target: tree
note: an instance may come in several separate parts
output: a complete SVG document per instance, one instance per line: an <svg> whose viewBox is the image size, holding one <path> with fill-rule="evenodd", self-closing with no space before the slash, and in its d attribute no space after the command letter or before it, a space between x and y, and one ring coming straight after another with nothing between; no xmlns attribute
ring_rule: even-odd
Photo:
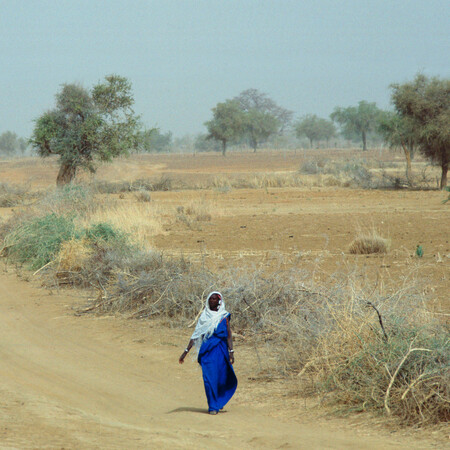
<svg viewBox="0 0 450 450"><path fill-rule="evenodd" d="M9 131L4 131L0 136L0 153L7 155L11 155L19 152L23 154L27 147L27 141L23 138L19 138L16 133Z"/></svg>
<svg viewBox="0 0 450 450"><path fill-rule="evenodd" d="M351 139L356 133L361 137L363 144L363 150L367 151L367 134L372 131L376 130L380 110L376 105L376 103L371 103L364 101L360 101L357 107L355 106L351 106L346 108L336 107L334 111L330 116L332 120L340 124L342 128L342 132L344 136Z"/></svg>
<svg viewBox="0 0 450 450"><path fill-rule="evenodd" d="M245 128L245 134L251 147L256 152L258 145L266 141L272 135L283 132L289 125L292 119L293 112L279 106L264 93L259 92L257 89L247 89L239 94L234 100L238 102L241 109L244 114Z"/></svg>
<svg viewBox="0 0 450 450"><path fill-rule="evenodd" d="M71 182L80 168L95 172L97 161L110 161L117 156L127 154L130 150L138 146L138 134L139 124L132 108L134 101L131 91L131 84L126 78L115 75L105 76L105 82L95 85L90 92L78 84L64 84L61 89L56 95L56 104L55 108L45 113L35 121L35 127L30 142L40 156L45 157L53 155L59 155L60 168L57 178L57 185L61 186Z"/></svg>
<svg viewBox="0 0 450 450"><path fill-rule="evenodd" d="M244 130L249 140L250 146L252 147L254 152L256 152L258 145L266 141L272 135L276 133L279 127L279 122L272 114L254 109L244 113Z"/></svg>
<svg viewBox="0 0 450 450"><path fill-rule="evenodd" d="M440 189L444 189L447 185L447 180L450 157L450 79L429 78L419 73L412 82L391 85L392 92L391 99L397 112L401 118L410 120L414 129L419 149L426 157L440 165L441 171Z"/></svg>
<svg viewBox="0 0 450 450"><path fill-rule="evenodd" d="M328 142L330 138L334 136L336 132L335 126L332 121L326 119L320 118L315 115L306 115L299 121L295 127L296 134L298 138L305 136L310 140L310 145L312 149L313 145L313 141L318 141L324 139Z"/></svg>
<svg viewBox="0 0 450 450"><path fill-rule="evenodd" d="M276 132L280 133L284 132L291 122L293 117L293 112L278 105L266 94L258 91L257 89L252 88L243 91L235 98L244 112L249 112L253 110L269 114L275 118L279 124Z"/></svg>
<svg viewBox="0 0 450 450"><path fill-rule="evenodd" d="M227 146L230 142L236 141L243 136L244 128L244 115L238 102L234 100L226 100L225 102L216 104L216 107L212 108L213 116L212 120L205 122L208 132L208 138L221 142L222 146L222 155L225 157Z"/></svg>
<svg viewBox="0 0 450 450"><path fill-rule="evenodd" d="M413 122L406 117L402 117L396 113L387 111L381 114L379 118L379 123L378 130L388 144L392 148L401 147L405 155L406 163L406 177L409 182L412 173L411 161L413 157L416 143L416 134Z"/></svg>
<svg viewBox="0 0 450 450"><path fill-rule="evenodd" d="M150 153L151 152L167 152L171 150L173 144L172 137L172 132L161 133L158 128L154 128L147 130L145 130L139 133L139 146L141 151Z"/></svg>

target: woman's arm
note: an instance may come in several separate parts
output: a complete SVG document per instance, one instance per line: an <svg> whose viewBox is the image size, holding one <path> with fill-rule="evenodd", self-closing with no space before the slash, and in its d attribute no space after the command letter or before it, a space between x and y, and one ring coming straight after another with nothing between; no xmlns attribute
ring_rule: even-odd
<svg viewBox="0 0 450 450"><path fill-rule="evenodd" d="M232 333L228 317L227 318L227 331L228 333L227 342L229 353L230 363L233 364L234 362L234 355L233 342Z"/></svg>
<svg viewBox="0 0 450 450"><path fill-rule="evenodd" d="M182 364L184 363L184 359L185 357L188 353L192 347L194 343L194 340L192 339L191 338L188 344L188 345L184 351L181 355L179 359L179 363Z"/></svg>

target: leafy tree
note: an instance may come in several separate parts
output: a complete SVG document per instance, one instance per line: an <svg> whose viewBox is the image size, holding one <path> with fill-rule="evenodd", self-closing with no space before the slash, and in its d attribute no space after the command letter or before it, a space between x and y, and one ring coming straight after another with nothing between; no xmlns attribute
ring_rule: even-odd
<svg viewBox="0 0 450 450"><path fill-rule="evenodd" d="M90 91L76 84L64 84L61 90L56 95L56 104L55 108L45 113L36 120L34 131L30 142L40 156L45 157L53 155L59 155L60 168L57 178L57 186L71 182L79 168L95 172L97 161L110 161L115 157L126 154L132 149L138 147L138 120L132 108L134 101L131 90L131 84L126 78L115 75L105 76L105 81L94 86Z"/></svg>
<svg viewBox="0 0 450 450"><path fill-rule="evenodd" d="M440 184L441 190L447 186L447 178L450 159L450 79L429 78L419 73L412 82L391 85L392 92L391 99L397 112L400 117L411 121L420 151L428 158L440 165L442 170Z"/></svg>
<svg viewBox="0 0 450 450"><path fill-rule="evenodd" d="M276 133L279 127L279 122L272 114L254 109L244 113L244 130L249 140L250 145L253 149L256 153L258 145L266 141L272 135Z"/></svg>
<svg viewBox="0 0 450 450"><path fill-rule="evenodd" d="M0 136L0 152L7 155L11 155L15 153L21 152L22 154L26 151L27 145L27 141L23 138L19 138L16 133L9 131L4 131Z"/></svg>
<svg viewBox="0 0 450 450"><path fill-rule="evenodd" d="M416 143L416 133L413 122L406 117L402 117L396 113L387 111L382 113L379 118L379 123L378 130L388 144L392 148L401 147L405 155L406 163L406 179L410 180L412 168L411 167L411 161L413 157Z"/></svg>
<svg viewBox="0 0 450 450"><path fill-rule="evenodd" d="M346 108L336 107L334 111L330 116L332 120L340 124L342 128L342 132L344 136L351 139L356 133L361 137L363 145L363 151L367 150L367 136L369 132L376 130L380 113L380 109L376 105L376 103L371 103L364 101L360 101L357 107L355 106L351 106Z"/></svg>
<svg viewBox="0 0 450 450"><path fill-rule="evenodd" d="M243 91L235 98L244 112L256 111L269 114L277 120L278 124L277 132L282 133L291 123L294 113L276 104L276 102L269 98L267 94L259 92L257 89L252 88Z"/></svg>
<svg viewBox="0 0 450 450"><path fill-rule="evenodd" d="M328 142L330 138L336 134L336 130L334 125L332 121L326 119L320 118L315 115L306 115L298 122L295 128L296 134L298 138L305 136L310 140L310 145L312 149L314 141L325 140Z"/></svg>
<svg viewBox="0 0 450 450"><path fill-rule="evenodd" d="M139 146L141 151L146 152L167 152L171 150L173 143L172 136L172 132L161 133L158 128L151 128L153 129L146 130L139 133Z"/></svg>
<svg viewBox="0 0 450 450"><path fill-rule="evenodd" d="M212 108L213 116L212 120L205 122L208 132L208 138L221 142L222 146L222 153L225 157L227 146L230 142L236 141L243 136L244 128L244 115L238 102L234 100L226 100L225 102L216 104L216 107Z"/></svg>

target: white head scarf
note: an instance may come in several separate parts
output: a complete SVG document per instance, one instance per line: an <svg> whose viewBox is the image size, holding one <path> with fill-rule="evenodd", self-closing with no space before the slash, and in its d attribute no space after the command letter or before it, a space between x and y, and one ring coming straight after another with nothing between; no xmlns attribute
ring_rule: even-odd
<svg viewBox="0 0 450 450"><path fill-rule="evenodd" d="M221 294L217 291L212 291L208 296L206 300L205 308L201 314L191 338L195 341L196 347L199 347L198 343L199 344L210 337L211 337L215 330L219 324L229 313L226 311L224 302ZM209 304L209 298L214 294L218 294L220 298L219 303L219 307L217 311L211 310Z"/></svg>

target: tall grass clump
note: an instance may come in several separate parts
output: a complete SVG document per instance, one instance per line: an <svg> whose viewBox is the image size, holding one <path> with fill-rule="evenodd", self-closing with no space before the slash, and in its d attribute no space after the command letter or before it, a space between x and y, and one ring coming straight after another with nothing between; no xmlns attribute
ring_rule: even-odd
<svg viewBox="0 0 450 450"><path fill-rule="evenodd" d="M108 223L116 229L120 229L129 236L132 241L143 247L147 246L152 237L156 235L164 232L162 216L158 207L149 202L114 202L107 201L95 210L79 218L78 222L81 227L86 228L92 224L101 223Z"/></svg>
<svg viewBox="0 0 450 450"><path fill-rule="evenodd" d="M356 237L351 243L349 247L349 253L354 254L368 254L387 253L390 247L390 241L382 237L378 234L376 230L372 230L368 231L360 231Z"/></svg>
<svg viewBox="0 0 450 450"><path fill-rule="evenodd" d="M63 242L71 239L76 235L76 231L73 218L51 214L40 217L35 217L21 223L5 237L4 246L4 253L14 261L21 264L26 264L33 270L40 268L54 259L58 252Z"/></svg>

